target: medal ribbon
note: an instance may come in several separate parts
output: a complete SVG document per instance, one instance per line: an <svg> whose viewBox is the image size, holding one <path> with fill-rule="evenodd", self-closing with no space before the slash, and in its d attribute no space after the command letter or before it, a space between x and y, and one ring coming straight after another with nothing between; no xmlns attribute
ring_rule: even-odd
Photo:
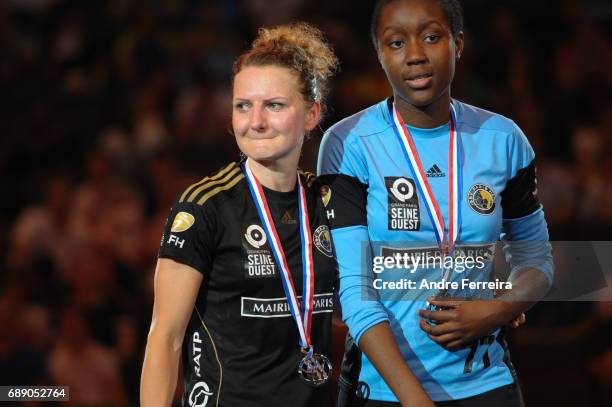
<svg viewBox="0 0 612 407"><path fill-rule="evenodd" d="M449 146L449 215L448 236L446 233L445 222L438 204L427 179L415 145L408 129L394 103L392 115L398 137L409 166L417 182L418 189L425 200L427 212L431 220L436 238L442 257L451 254L458 236L461 215L459 204L460 190L460 169L458 145L459 141L456 124L454 107L451 103L451 112ZM449 270L445 270L444 281L450 277Z"/></svg>
<svg viewBox="0 0 612 407"><path fill-rule="evenodd" d="M302 303L298 303L298 298L284 251L282 246L265 196L261 184L250 169L247 161L243 166L247 182L261 221L272 250L276 263L281 271L281 279L290 310L298 328L301 348L312 349L310 336L314 299L314 264L312 256L312 239L305 191L298 173L297 178L298 202L301 243L303 278Z"/></svg>

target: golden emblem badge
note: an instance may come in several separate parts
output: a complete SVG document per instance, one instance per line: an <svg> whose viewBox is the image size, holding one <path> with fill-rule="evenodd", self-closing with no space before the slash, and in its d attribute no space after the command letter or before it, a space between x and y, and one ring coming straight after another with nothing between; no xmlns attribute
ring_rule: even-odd
<svg viewBox="0 0 612 407"><path fill-rule="evenodd" d="M171 228L171 232L182 232L188 230L195 222L194 216L186 212L179 212L176 216L174 220Z"/></svg>

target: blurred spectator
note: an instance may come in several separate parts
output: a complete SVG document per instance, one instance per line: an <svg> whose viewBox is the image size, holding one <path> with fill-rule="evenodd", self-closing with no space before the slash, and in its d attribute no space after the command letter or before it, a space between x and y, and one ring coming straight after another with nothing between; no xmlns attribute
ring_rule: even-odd
<svg viewBox="0 0 612 407"><path fill-rule="evenodd" d="M127 406L127 401L121 381L120 361L117 355L111 350L94 341L89 335L86 321L79 311L70 307L63 315L60 325L57 342L48 356L48 365L52 382L58 385L66 385L70 387L70 401L75 404L85 406L107 405L120 406Z"/></svg>
<svg viewBox="0 0 612 407"><path fill-rule="evenodd" d="M612 402L612 302L606 300L610 298L603 298L602 301L596 304L592 318L593 324L593 328L590 335L592 344L591 353L593 355L589 361L588 368L594 383L594 389L597 399L598 405L610 405Z"/></svg>
<svg viewBox="0 0 612 407"><path fill-rule="evenodd" d="M71 203L71 185L66 177L57 175L52 177L43 185L44 195L43 202L38 205L34 205L24 210L19 216L15 222L11 236L8 264L12 268L21 270L29 268L40 258L49 259L54 263L61 263L69 254L65 252L69 250L67 246L66 235L70 218L68 209Z"/></svg>
<svg viewBox="0 0 612 407"><path fill-rule="evenodd" d="M39 307L27 306L25 300L25 289L21 283L16 282L4 289L0 297L0 382L6 385L25 385L44 384L48 382L48 378L44 359L47 352L51 333L49 323L49 315L47 311Z"/></svg>

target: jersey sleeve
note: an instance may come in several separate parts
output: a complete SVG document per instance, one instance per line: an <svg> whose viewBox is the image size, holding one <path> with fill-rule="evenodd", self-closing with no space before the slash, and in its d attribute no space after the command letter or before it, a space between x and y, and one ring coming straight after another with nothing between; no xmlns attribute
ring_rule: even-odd
<svg viewBox="0 0 612 407"><path fill-rule="evenodd" d="M318 165L318 173L321 183L329 188L323 198L338 261L339 271L339 296L343 318L356 342L359 343L361 336L371 327L381 322L389 320L386 309L378 300L378 296L372 285L372 270L367 259L371 257L368 252L366 257L362 251L370 247L367 226L367 202L368 176L366 164L359 153L357 146L329 131L324 136L319 152Z"/></svg>
<svg viewBox="0 0 612 407"><path fill-rule="evenodd" d="M504 253L513 273L525 268L536 268L545 274L550 285L552 285L554 270L548 231L543 209L537 197L537 184L534 152L522 130L514 124L514 133L509 146L510 161L508 170L509 174L509 179L504 190L501 194L503 215L503 232L501 238L504 243Z"/></svg>
<svg viewBox="0 0 612 407"><path fill-rule="evenodd" d="M331 230L343 227L359 225L367 225L366 211L368 178L366 166L358 153L358 149L348 141L342 139L331 132L327 132L324 136L319 152L318 163L318 174L322 183L330 188L323 198L326 203L326 213Z"/></svg>
<svg viewBox="0 0 612 407"><path fill-rule="evenodd" d="M535 154L526 137L520 128L515 123L514 128L514 133L510 139L508 150L508 154L510 158L508 165L508 180L504 189L501 194L502 199L503 219L512 219L524 217L535 212L541 207L537 195L537 188L535 160Z"/></svg>
<svg viewBox="0 0 612 407"><path fill-rule="evenodd" d="M212 255L214 248L214 240L215 226L214 217L206 213L205 208L194 203L188 202L181 202L177 200L173 205L167 218L158 253L158 258L168 258L189 266L204 274L210 271L212 264Z"/></svg>

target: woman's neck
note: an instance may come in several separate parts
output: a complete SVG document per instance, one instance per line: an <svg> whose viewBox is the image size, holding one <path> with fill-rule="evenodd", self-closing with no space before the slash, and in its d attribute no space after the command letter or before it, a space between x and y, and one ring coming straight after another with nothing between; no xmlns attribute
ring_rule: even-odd
<svg viewBox="0 0 612 407"><path fill-rule="evenodd" d="M249 167L259 182L265 187L272 190L280 192L289 192L294 190L296 182L297 162L293 163L287 163L279 161L257 161L249 158L246 163Z"/></svg>
<svg viewBox="0 0 612 407"><path fill-rule="evenodd" d="M445 93L435 101L428 105L424 106L415 106L398 96L394 96L395 105L403 119L405 124L419 128L433 128L438 127L446 123L450 120L450 93Z"/></svg>

